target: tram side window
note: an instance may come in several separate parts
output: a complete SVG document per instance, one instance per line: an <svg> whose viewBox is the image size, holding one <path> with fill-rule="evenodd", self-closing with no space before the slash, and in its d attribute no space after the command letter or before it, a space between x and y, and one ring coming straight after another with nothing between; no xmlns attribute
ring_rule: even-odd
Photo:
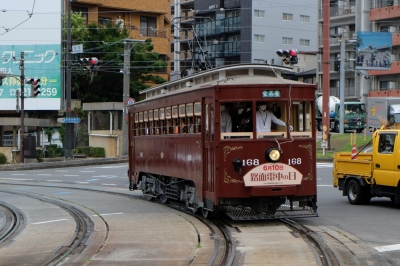
<svg viewBox="0 0 400 266"><path fill-rule="evenodd" d="M268 100L256 102L255 118L257 135L257 138L266 138L287 137L286 132L287 132L286 125L287 118L286 109L286 102L274 101Z"/></svg>
<svg viewBox="0 0 400 266"><path fill-rule="evenodd" d="M194 106L194 132L196 133L200 133L202 129L201 128L201 103L195 103Z"/></svg>
<svg viewBox="0 0 400 266"><path fill-rule="evenodd" d="M292 129L291 134L292 137L312 137L312 123L311 102L301 101L293 101L291 104L291 108L290 112L291 122Z"/></svg>
<svg viewBox="0 0 400 266"><path fill-rule="evenodd" d="M139 118L138 113L135 113L134 116L134 127L133 132L134 130L134 136L138 136L139 134L139 120L138 120Z"/></svg>
<svg viewBox="0 0 400 266"><path fill-rule="evenodd" d="M194 114L193 103L189 103L187 104L186 105L186 125L187 133L194 133L195 131L194 118Z"/></svg>
<svg viewBox="0 0 400 266"><path fill-rule="evenodd" d="M167 128L166 130L165 115L165 111L162 107L159 111L160 127L160 134L166 134Z"/></svg>
<svg viewBox="0 0 400 266"><path fill-rule="evenodd" d="M221 130L220 128L221 135L221 139L228 140L228 139L245 138L249 139L253 137L252 108L252 102L221 102L220 105L220 122Z"/></svg>

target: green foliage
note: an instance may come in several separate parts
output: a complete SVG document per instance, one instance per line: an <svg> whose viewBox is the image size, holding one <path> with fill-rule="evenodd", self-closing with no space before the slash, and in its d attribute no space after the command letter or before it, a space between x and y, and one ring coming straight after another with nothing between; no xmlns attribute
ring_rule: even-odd
<svg viewBox="0 0 400 266"><path fill-rule="evenodd" d="M64 122L58 129L57 127L57 130L59 134L60 139L63 144L65 144L65 132L66 130Z"/></svg>
<svg viewBox="0 0 400 266"><path fill-rule="evenodd" d="M84 146L80 146L82 147L77 147L73 149L72 149L71 153L74 154L84 154L90 157L100 157L104 158L105 156L105 149L101 147L96 147Z"/></svg>
<svg viewBox="0 0 400 266"><path fill-rule="evenodd" d="M348 133L345 134L331 134L330 141L330 145L331 149L325 151L325 155L324 157L323 152L321 146L321 139L317 140L316 146L317 150L317 158L323 158L332 159L335 152L352 152L351 137L352 135ZM356 134L356 140L357 152L358 152L366 145L370 142L371 138L371 136L367 136L364 141L364 135L362 134ZM353 136L354 138L354 133Z"/></svg>
<svg viewBox="0 0 400 266"><path fill-rule="evenodd" d="M36 149L36 157L37 159L44 158L54 158L58 156L63 156L64 154L64 150L57 145L53 144L54 145L49 145L45 146L45 149Z"/></svg>
<svg viewBox="0 0 400 266"><path fill-rule="evenodd" d="M6 164L7 163L7 159L5 155L2 153L0 153L0 164Z"/></svg>
<svg viewBox="0 0 400 266"><path fill-rule="evenodd" d="M122 100L123 88L123 77L120 72L123 65L124 43L123 40L130 37L127 29L111 23L104 25L93 23L85 26L85 19L80 19L81 13L73 13L72 18L72 28L71 35L75 43L84 43L86 53L74 55L72 59L74 62L72 72L72 97L82 100L82 102L99 102L112 101L119 102ZM150 38L142 43L133 42L131 45L131 68L130 95L134 97L138 98L138 92L150 86L149 84L159 84L167 81L154 75L157 71L161 71L167 67L167 63L161 60L158 53L153 52L154 47ZM98 71L89 73L85 72L79 64L79 58L89 58L96 57L104 62L99 65Z"/></svg>
<svg viewBox="0 0 400 266"><path fill-rule="evenodd" d="M52 135L56 132L56 129L52 127L48 127L50 128L45 128L44 133L47 137L50 144L51 144Z"/></svg>

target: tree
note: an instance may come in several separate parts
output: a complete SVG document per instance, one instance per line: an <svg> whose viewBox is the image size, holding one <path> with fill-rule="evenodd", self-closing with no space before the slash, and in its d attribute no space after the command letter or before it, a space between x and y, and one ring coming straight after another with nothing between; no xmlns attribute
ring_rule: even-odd
<svg viewBox="0 0 400 266"><path fill-rule="evenodd" d="M72 13L71 20L71 34L74 44L83 44L85 53L73 55L72 76L72 97L80 99L83 102L97 102L114 101L118 102L122 101L123 87L123 75L119 72L123 67L123 58L124 48L123 39L129 38L129 33L127 29L111 23L105 25L101 25L97 23L91 23L85 27L85 20L80 13ZM153 47L151 39L147 39L143 44L134 43L131 52L131 68L130 95L137 98L140 90L147 88L152 85L166 82L166 80L154 74L158 71L166 68L167 63L160 60L160 55L153 51ZM79 58L89 58L95 57L104 62L99 65L98 71L85 72L79 62Z"/></svg>
<svg viewBox="0 0 400 266"><path fill-rule="evenodd" d="M56 131L56 129L52 127L47 127L49 128L45 128L44 133L47 137L50 144L51 146L51 140L53 135Z"/></svg>

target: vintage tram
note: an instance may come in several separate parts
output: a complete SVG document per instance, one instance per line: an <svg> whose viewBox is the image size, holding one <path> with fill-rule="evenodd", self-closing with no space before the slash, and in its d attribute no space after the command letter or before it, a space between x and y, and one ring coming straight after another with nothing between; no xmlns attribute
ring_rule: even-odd
<svg viewBox="0 0 400 266"><path fill-rule="evenodd" d="M238 64L204 71L142 91L146 98L128 107L129 129L129 190L142 190L148 200L158 198L164 203L171 201L183 202L191 211L200 213L206 217L211 211L215 214L225 214L234 220L249 219L267 219L317 216L316 159L316 132L314 122L316 85L281 78L281 72L290 70L284 67L270 66L263 64ZM275 109L268 112L261 113L266 104ZM272 121L271 128L262 129ZM272 119L260 117L264 113Z"/></svg>

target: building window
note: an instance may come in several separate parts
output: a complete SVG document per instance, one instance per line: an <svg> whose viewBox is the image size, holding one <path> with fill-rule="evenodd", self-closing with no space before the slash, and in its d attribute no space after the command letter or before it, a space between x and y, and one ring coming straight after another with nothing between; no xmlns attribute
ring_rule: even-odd
<svg viewBox="0 0 400 266"><path fill-rule="evenodd" d="M313 84L313 78L311 77L306 77L308 78L304 78L303 81L304 83Z"/></svg>
<svg viewBox="0 0 400 266"><path fill-rule="evenodd" d="M293 14L283 13L283 20L286 21L293 21Z"/></svg>
<svg viewBox="0 0 400 266"><path fill-rule="evenodd" d="M285 45L292 45L293 43L293 38L283 37L282 40L282 44Z"/></svg>
<svg viewBox="0 0 400 266"><path fill-rule="evenodd" d="M254 10L254 17L259 18L266 16L265 15L265 11L263 10Z"/></svg>
<svg viewBox="0 0 400 266"><path fill-rule="evenodd" d="M226 17L229 17L227 18L232 17L236 17L240 16L240 11L236 10L237 11L233 11L227 12Z"/></svg>
<svg viewBox="0 0 400 266"><path fill-rule="evenodd" d="M155 37L156 35L156 18L152 17L147 17L141 16L140 19L140 34L143 36L148 36Z"/></svg>
<svg viewBox="0 0 400 266"><path fill-rule="evenodd" d="M302 15L300 15L300 22L307 23L311 22L310 21L310 16Z"/></svg>
<svg viewBox="0 0 400 266"><path fill-rule="evenodd" d="M310 40L304 39L300 39L300 46L305 46L309 47L310 45Z"/></svg>
<svg viewBox="0 0 400 266"><path fill-rule="evenodd" d="M254 37L254 41L256 42L260 42L264 43L265 39L265 35L261 35L255 34Z"/></svg>
<svg viewBox="0 0 400 266"><path fill-rule="evenodd" d="M101 17L98 18L98 23L102 25L105 25L112 22L111 18Z"/></svg>

